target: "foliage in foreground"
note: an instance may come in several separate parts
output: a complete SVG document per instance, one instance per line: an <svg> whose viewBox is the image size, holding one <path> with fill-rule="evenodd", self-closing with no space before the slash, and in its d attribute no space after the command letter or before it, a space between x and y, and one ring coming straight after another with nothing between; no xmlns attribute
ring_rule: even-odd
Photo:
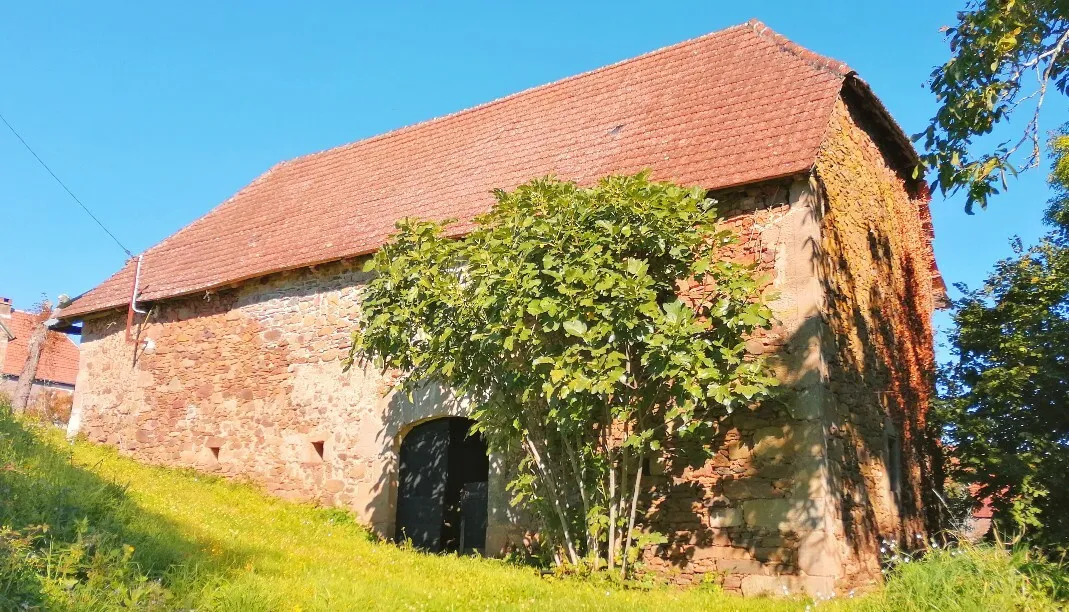
<svg viewBox="0 0 1069 612"><path fill-rule="evenodd" d="M1041 154L1040 113L1051 88L1064 95L1069 81L1069 48L1069 7L1064 0L969 0L958 14L958 24L945 30L953 58L934 71L929 85L940 106L928 129L914 138L925 140L925 164L936 171L935 184L945 194L963 188L967 193L966 211L971 212L975 203L985 208L990 197L1006 186L1007 176L1039 165ZM1031 113L1022 131L991 146L985 135L1005 127L1018 111Z"/></svg>
<svg viewBox="0 0 1069 612"><path fill-rule="evenodd" d="M1064 605L1069 595L1069 576L1064 567L1051 563L1024 547L1007 548L1000 545L974 545L964 543L954 547L931 550L921 560L899 563L888 572L886 586L880 597L871 603L875 608L907 612L937 610L944 612L969 612L979 610L1048 610L1058 608L1057 601Z"/></svg>
<svg viewBox="0 0 1069 612"><path fill-rule="evenodd" d="M464 238L452 239L443 224L405 220L398 224L398 232L368 263L376 275L364 286L361 328L356 332L350 361L370 357L378 366L403 373L398 383L409 392L425 384L441 384L473 402L476 423L492 450L521 459L511 486L516 502L532 510L554 555L575 565L586 559L592 568L619 566L622 575L650 535L635 528L642 498L642 466L655 452L667 457L685 441L708 452L722 417L739 406L761 399L776 382L761 360L746 355L746 340L757 329L770 326L771 311L762 301L754 266L734 262L725 252L736 236L717 226L718 215L704 190L654 182L643 175L607 177L590 189L550 178L534 180L510 192L496 192L497 203ZM693 279L704 294L688 303L677 296L679 282Z"/></svg>
<svg viewBox="0 0 1069 612"><path fill-rule="evenodd" d="M1050 181L1055 194L1046 218L1052 230L1036 245L1026 250L1019 242L1014 245L1016 256L999 262L980 290L965 291L965 296L955 303L954 317L955 327L948 336L955 360L942 368L943 390L939 416L958 462L951 474L955 481L979 486L975 497L991 499L997 524L1003 533L1017 533L1023 529L1031 540L1058 555L1069 549L1069 432L1069 394L1065 391L1069 375L1069 157L1069 136L1060 136L1053 142L1057 160Z"/></svg>
<svg viewBox="0 0 1069 612"><path fill-rule="evenodd" d="M428 555L375 541L345 513L276 500L247 485L230 483L188 471L145 466L118 456L112 449L81 442L69 447L60 432L0 418L0 610L254 610L423 609L707 609L769 612L806 609L808 602L797 600L744 599L719 593L715 588L678 589L617 581L543 578L537 572L498 561L466 557ZM820 602L817 610L920 610L1053 609L1052 593L1065 597L1065 572L1022 555L979 546L983 559L948 552L893 569L886 591L860 597Z"/></svg>

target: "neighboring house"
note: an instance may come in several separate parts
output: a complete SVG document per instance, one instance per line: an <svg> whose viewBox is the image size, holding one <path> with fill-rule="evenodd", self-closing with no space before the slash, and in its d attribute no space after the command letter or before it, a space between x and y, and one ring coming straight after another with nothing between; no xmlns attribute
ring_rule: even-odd
<svg viewBox="0 0 1069 612"><path fill-rule="evenodd" d="M0 298L0 382L0 392L13 395L28 356L28 346L36 321L36 314L13 309L10 298ZM74 392L79 364L79 348L67 335L50 331L47 335L31 391L31 403L46 394L70 395Z"/></svg>
<svg viewBox="0 0 1069 612"><path fill-rule="evenodd" d="M993 525L994 511L991 498L987 497L980 500L979 505L965 522L964 527L964 535L969 541L976 542L980 541L990 533ZM975 484L969 487L969 493L975 497L979 494L980 486Z"/></svg>
<svg viewBox="0 0 1069 612"><path fill-rule="evenodd" d="M435 389L410 399L389 392L388 379L372 369L341 370L359 309L364 259L386 241L400 217L468 220L493 204L491 191L550 174L588 184L605 175L650 169L655 177L708 188L743 241L740 256L753 258L772 279L778 325L750 344L773 357L786 392L783 400L732 415L713 445L720 453L702 466L652 465L657 490L648 520L670 543L645 552L648 567L686 583L715 571L729 589L750 593L788 589L822 593L880 579L879 538L912 542L933 524L927 495L934 485L924 424L932 392L932 312L946 297L934 260L927 190L911 142L864 82L847 65L809 52L754 21L400 130L278 164L222 204L145 253L138 279L136 260L61 311L64 322L83 321L83 361L70 428L144 460L254 479L278 495L345 506L385 536L406 536L429 548L502 550L520 532L508 509L503 462L468 433L465 403ZM135 280L142 313L126 320Z"/></svg>

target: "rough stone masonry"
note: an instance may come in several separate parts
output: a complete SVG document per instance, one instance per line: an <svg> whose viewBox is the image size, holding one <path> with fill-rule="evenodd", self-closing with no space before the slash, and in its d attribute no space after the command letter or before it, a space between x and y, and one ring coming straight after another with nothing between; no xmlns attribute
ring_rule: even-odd
<svg viewBox="0 0 1069 612"><path fill-rule="evenodd" d="M878 101L846 66L822 58L751 22L595 72L393 134L291 162L273 170L217 209L146 254L147 285L140 296L149 314L136 316L127 340L130 265L60 314L85 323L71 429L145 461L252 479L279 496L347 507L388 538L396 533L400 449L407 432L431 419L468 414L463 400L433 387L411 400L391 392L388 378L373 369L341 368L359 312L364 251L321 259L311 253L332 248L347 236L309 235L279 256L266 238L275 227L292 228L300 206L347 209L346 231L357 232L390 204L390 194L434 196L433 174L406 185L368 159L367 147L392 147L383 158L393 172L398 146L422 147L410 164L434 164L446 181L485 179L487 190L553 172L579 181L650 166L655 176L708 186L741 242L733 256L758 263L767 280L778 325L750 341L751 351L771 356L785 390L782 399L733 414L712 443L720 452L700 466L662 458L651 465L650 511L644 523L669 536L669 543L644 551L645 567L687 584L714 572L728 589L753 594L787 590L823 594L880 580L879 541L886 538L909 543L934 525L924 503L933 486L932 443L925 433L933 363L931 315L944 291L933 261L925 184L911 177L916 153ZM539 161L496 175L504 162L464 170L447 137L487 145L511 126L540 129L525 116L538 106L537 121L555 120L548 134L596 106L597 132L574 126L571 148L521 156ZM648 104L590 104L598 90L635 97L645 81L662 79L649 91L664 92L663 74L683 74L727 88L711 101L684 88L679 94L697 123L659 139L667 98L647 98ZM521 541L525 522L507 507L507 465L491 456L486 551L493 554ZM336 172L346 158L391 186L358 206L345 203L363 195ZM213 240L248 245L247 273L230 273L228 256ZM746 169L694 171L726 150ZM261 225L212 230L237 209ZM458 122L491 116L489 132ZM771 80L753 66L786 72L789 81ZM262 257L286 256L302 264L259 264ZM701 293L684 281L679 293L689 300ZM754 102L740 105L737 92L752 92ZM627 125L642 125L631 143ZM778 116L794 112L804 114L780 123Z"/></svg>

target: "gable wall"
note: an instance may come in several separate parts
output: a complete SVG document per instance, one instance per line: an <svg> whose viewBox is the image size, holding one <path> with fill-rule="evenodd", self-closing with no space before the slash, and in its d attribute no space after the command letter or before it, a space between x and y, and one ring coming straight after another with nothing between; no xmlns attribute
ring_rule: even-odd
<svg viewBox="0 0 1069 612"><path fill-rule="evenodd" d="M823 200L821 273L827 297L825 351L829 371L827 425L832 491L836 493L834 522L848 579L857 583L879 578L879 549L884 538L914 548L927 537L925 507L932 508L931 441L925 430L925 419L933 391L933 267L926 224L928 197L922 186L913 192L885 160L865 119L839 100L816 169ZM901 446L902 485L898 502L891 490L891 467L895 436Z"/></svg>

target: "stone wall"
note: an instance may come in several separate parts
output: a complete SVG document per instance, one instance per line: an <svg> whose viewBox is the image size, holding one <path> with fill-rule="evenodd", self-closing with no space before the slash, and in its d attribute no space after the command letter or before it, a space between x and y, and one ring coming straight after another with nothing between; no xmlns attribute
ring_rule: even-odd
<svg viewBox="0 0 1069 612"><path fill-rule="evenodd" d="M880 133L839 100L811 184L771 185L718 195L731 211L729 223L744 240L737 257L757 263L770 277L778 326L751 341L751 350L771 357L786 390L780 399L728 418L712 447L720 449L710 462L661 466L655 477L653 527L669 536L669 545L645 555L648 565L691 583L710 571L722 575L726 587L748 593L804 590L816 594L879 582L881 540L891 539L908 548L922 547L933 519L925 515L926 494L933 488L931 440L924 427L932 391L933 351L931 323L935 290L927 191L893 171L872 134Z"/></svg>
<svg viewBox="0 0 1069 612"><path fill-rule="evenodd" d="M749 341L751 352L767 355L775 366L784 391L779 400L737 411L721 424L719 437L708 442L715 453L710 460L694 460L685 448L674 461L660 461L653 475L654 486L650 525L670 538L668 545L646 552L647 565L683 583L695 582L711 572L722 577L725 588L749 594L805 591L817 595L834 591L840 568L838 549L827 526L830 512L823 423L825 375L819 338L823 293L816 267L819 239L818 199L808 177L716 194L741 244L732 255L738 260L756 263L766 279L777 326ZM684 298L692 289L684 284Z"/></svg>
<svg viewBox="0 0 1069 612"><path fill-rule="evenodd" d="M347 353L364 276L356 263L338 263L265 277L232 289L158 303L134 326L135 342L125 341L125 312L85 320L75 406L70 429L152 463L187 466L227 476L253 479L278 496L352 508L362 520L385 535L392 536L400 437L414 424L433 417L464 415L465 406L433 388L410 400L388 391L387 382L378 372L357 367L343 373L342 360ZM502 546L509 528L500 473L492 468L489 546Z"/></svg>
<svg viewBox="0 0 1069 612"><path fill-rule="evenodd" d="M829 388L827 422L832 491L836 491L835 519L847 581L858 582L879 578L878 550L884 538L912 548L926 537L925 500L933 485L930 473L931 441L925 430L925 418L933 390L933 341L931 323L934 293L927 192L888 166L868 119L839 102L816 168L824 203L821 273L827 294Z"/></svg>

